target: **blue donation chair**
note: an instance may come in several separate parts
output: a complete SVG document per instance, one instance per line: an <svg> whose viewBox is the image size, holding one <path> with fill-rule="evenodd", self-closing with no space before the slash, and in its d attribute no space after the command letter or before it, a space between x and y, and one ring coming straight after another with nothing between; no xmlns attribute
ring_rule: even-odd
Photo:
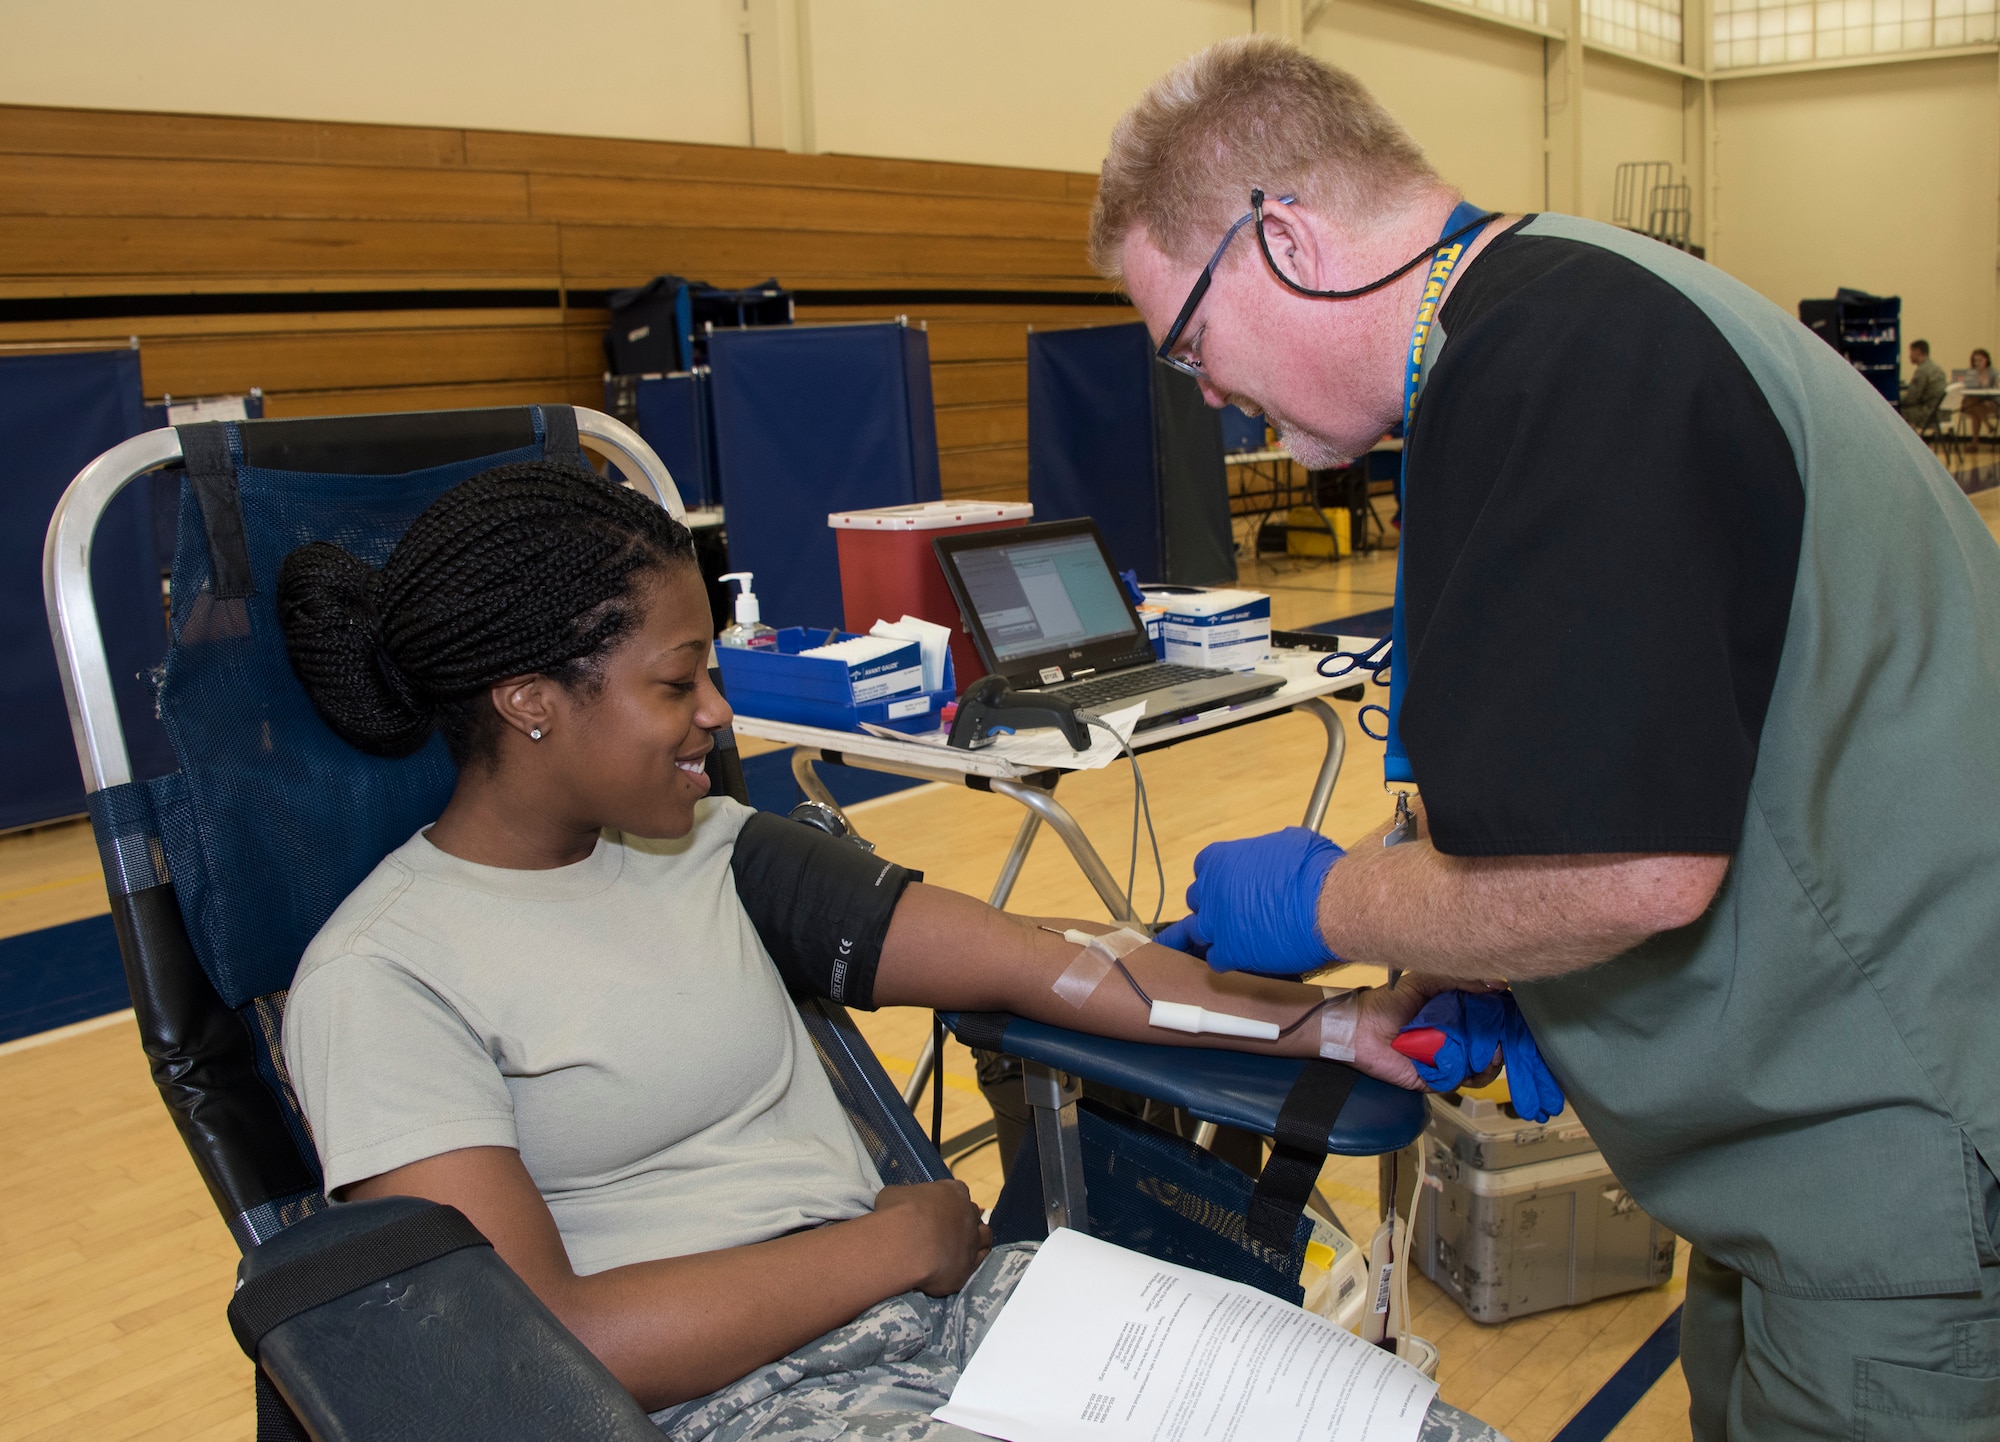
<svg viewBox="0 0 2000 1442"><path fill-rule="evenodd" d="M321 722L291 672L271 596L281 558L307 540L332 539L378 566L413 518L443 490L492 465L595 451L682 513L671 476L634 431L595 411L549 406L409 415L212 423L149 431L86 465L54 511L44 555L45 600L137 1022L158 1088L243 1256L229 1319L256 1368L259 1438L657 1439L637 1404L452 1209L398 1197L327 1208L311 1138L291 1092L279 1044L286 991L306 942L381 858L441 812L455 778L441 739L401 761L363 756ZM1421 1099L1330 1065L1110 1042L1007 1017L954 1017L960 1034L1025 1056L1046 1123L1038 1168L1020 1167L1000 1209L1047 1224L1068 1224L1294 1296L1305 1231L1296 1186L1262 1187L1177 1139L1078 1110L1076 1077L1099 1078L1277 1138L1277 1159L1396 1150L1420 1130ZM97 521L126 485L170 464L184 467L171 589L171 637L157 702L180 769L153 780L134 780L89 580ZM809 997L798 1006L829 1076L886 1183L941 1179L947 1170L843 1009ZM743 796L733 738L721 737L710 766L723 790Z"/></svg>

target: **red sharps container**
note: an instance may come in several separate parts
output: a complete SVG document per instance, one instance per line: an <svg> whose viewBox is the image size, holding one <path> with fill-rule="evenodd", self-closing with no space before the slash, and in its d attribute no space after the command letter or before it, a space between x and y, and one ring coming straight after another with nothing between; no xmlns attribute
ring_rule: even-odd
<svg viewBox="0 0 2000 1442"><path fill-rule="evenodd" d="M985 672L935 557L931 543L939 536L1025 525L1034 516L1031 504L978 501L938 501L829 514L828 525L835 528L846 630L865 633L878 619L893 621L906 614L951 627L953 668L961 692Z"/></svg>

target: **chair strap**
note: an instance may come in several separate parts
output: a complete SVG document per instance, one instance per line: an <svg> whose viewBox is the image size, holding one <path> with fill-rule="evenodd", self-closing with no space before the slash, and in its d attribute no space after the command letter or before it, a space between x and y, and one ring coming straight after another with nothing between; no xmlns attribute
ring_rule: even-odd
<svg viewBox="0 0 2000 1442"><path fill-rule="evenodd" d="M255 1442L312 1442L310 1436L262 1368L257 1367L254 1376L255 1426Z"/></svg>
<svg viewBox="0 0 2000 1442"><path fill-rule="evenodd" d="M226 1310L230 1326L243 1351L255 1361L263 1336L297 1316L367 1286L462 1248L492 1245L456 1208L439 1204L279 1266L248 1281L239 1288Z"/></svg>
<svg viewBox="0 0 2000 1442"><path fill-rule="evenodd" d="M234 461L227 422L201 422L176 427L186 473L202 514L212 570L212 595L217 599L243 598L255 594Z"/></svg>
<svg viewBox="0 0 2000 1442"><path fill-rule="evenodd" d="M1290 1250L1301 1214L1324 1165L1330 1137L1360 1074L1351 1067L1321 1059L1307 1060L1280 1109L1273 1138L1273 1150L1252 1192L1247 1227L1252 1238L1276 1248Z"/></svg>
<svg viewBox="0 0 2000 1442"><path fill-rule="evenodd" d="M542 419L544 458L551 461L562 461L589 469L589 462L582 449L573 407L566 405L544 405L536 407Z"/></svg>

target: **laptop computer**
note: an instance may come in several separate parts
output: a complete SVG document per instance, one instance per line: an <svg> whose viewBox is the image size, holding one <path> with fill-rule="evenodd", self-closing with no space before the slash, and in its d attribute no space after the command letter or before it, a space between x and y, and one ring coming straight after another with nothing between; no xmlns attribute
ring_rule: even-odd
<svg viewBox="0 0 2000 1442"><path fill-rule="evenodd" d="M988 673L1004 676L1013 690L1043 694L1093 716L1125 709L1143 697L1147 708L1137 725L1142 730L1273 693L1286 683L1282 676L1163 663L1156 659L1142 623L1115 571L1093 520L1084 518L940 537L933 544L943 573Z"/></svg>

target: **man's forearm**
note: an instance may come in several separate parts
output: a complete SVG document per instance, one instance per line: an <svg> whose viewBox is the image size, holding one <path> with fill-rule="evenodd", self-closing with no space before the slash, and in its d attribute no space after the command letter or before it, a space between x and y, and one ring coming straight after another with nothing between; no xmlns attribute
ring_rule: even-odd
<svg viewBox="0 0 2000 1442"><path fill-rule="evenodd" d="M1727 856L1683 853L1453 858L1438 851L1425 839L1383 848L1384 827L1362 840L1329 870L1319 901L1320 924L1327 943L1346 960L1464 979L1534 979L1579 970L1617 956L1657 933L1691 923L1705 910L1727 871Z"/></svg>
<svg viewBox="0 0 2000 1442"><path fill-rule="evenodd" d="M1134 980L1152 999L1188 1004L1293 1029L1276 1042L1166 1030L1149 1025L1149 1007L1115 970L1106 973L1079 1008L1060 996L1053 986L1083 948L1042 926L1099 933L1115 929L1107 923L1021 917L997 911L966 896L919 884L908 887L892 921L875 986L877 1004L1011 1012L1038 1021L1109 1037L1178 1046L1217 1047L1307 1058L1321 1053L1323 1017L1309 1014L1324 998L1320 988L1243 972L1216 973L1197 959L1158 945L1143 945L1123 958ZM1414 1068L1389 1045L1398 1030L1438 986L1434 981L1409 976L1397 987L1365 989L1345 1005L1354 1028L1334 1027L1352 1048L1355 1066L1405 1088L1419 1085Z"/></svg>

